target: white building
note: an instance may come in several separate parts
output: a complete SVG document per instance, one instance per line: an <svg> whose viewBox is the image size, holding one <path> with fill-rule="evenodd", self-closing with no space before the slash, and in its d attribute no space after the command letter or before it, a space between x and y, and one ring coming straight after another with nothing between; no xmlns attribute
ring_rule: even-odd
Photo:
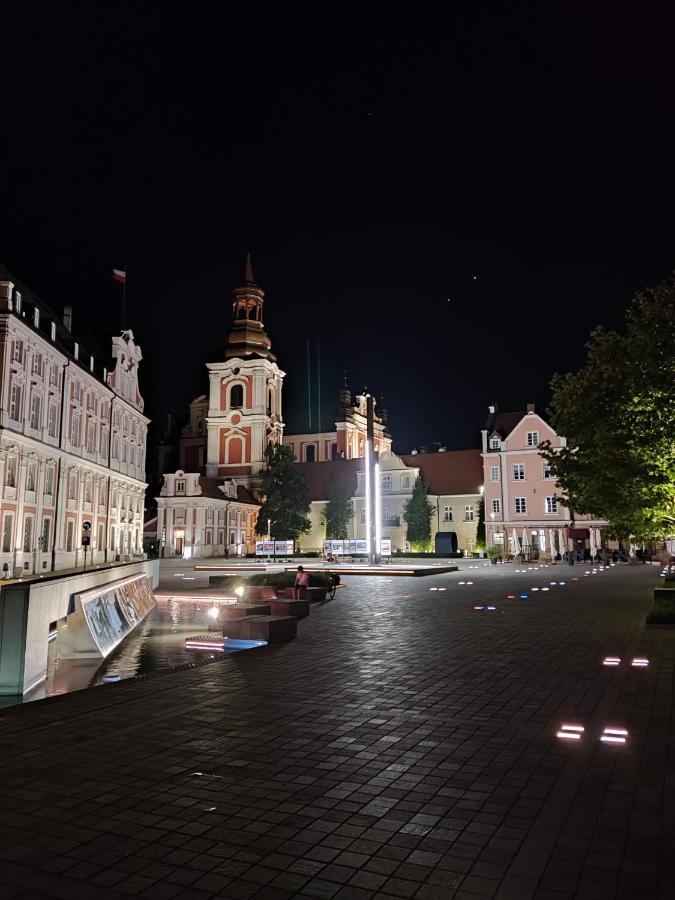
<svg viewBox="0 0 675 900"><path fill-rule="evenodd" d="M143 413L143 401L138 388L138 366L143 356L130 330L113 339L114 368L110 372L82 347L70 329L71 315L68 308L62 324L48 307L0 266L0 371L2 375L0 423L0 567L7 574L37 573L83 565L85 561L84 534L91 541L86 548L87 562L98 563L142 555L146 439L149 420Z"/></svg>

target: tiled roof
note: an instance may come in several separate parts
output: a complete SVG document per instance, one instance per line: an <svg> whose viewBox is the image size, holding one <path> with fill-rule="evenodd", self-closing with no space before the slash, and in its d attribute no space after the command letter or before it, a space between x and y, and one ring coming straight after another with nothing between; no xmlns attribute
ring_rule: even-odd
<svg viewBox="0 0 675 900"><path fill-rule="evenodd" d="M225 501L229 499L226 495L220 488L220 482L214 479L203 476L199 476L199 485L201 489L201 496L213 499L223 500ZM237 502L259 506L260 505L246 487L237 484Z"/></svg>
<svg viewBox="0 0 675 900"><path fill-rule="evenodd" d="M422 479L427 484L429 493L436 495L450 495L477 494L484 479L481 453L478 449L404 455L400 457L407 466L419 467Z"/></svg>
<svg viewBox="0 0 675 900"><path fill-rule="evenodd" d="M324 501L329 499L329 479L334 476L342 481L346 495L351 498L356 494L357 480L357 472L364 468L364 459L339 460L308 463L297 463L298 467L307 481L311 501Z"/></svg>
<svg viewBox="0 0 675 900"><path fill-rule="evenodd" d="M502 439L506 438L526 415L525 411L511 412L490 414L485 427L488 433L488 437L496 432Z"/></svg>

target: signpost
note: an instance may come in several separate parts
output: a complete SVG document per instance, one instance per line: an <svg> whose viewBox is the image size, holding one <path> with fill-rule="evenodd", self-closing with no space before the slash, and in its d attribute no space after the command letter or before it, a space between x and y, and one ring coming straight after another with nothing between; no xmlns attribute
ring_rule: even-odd
<svg viewBox="0 0 675 900"><path fill-rule="evenodd" d="M86 571L86 560L87 548L91 543L91 537L90 533L92 525L90 521L87 520L82 523L82 537L81 541L84 552L84 566L83 571Z"/></svg>

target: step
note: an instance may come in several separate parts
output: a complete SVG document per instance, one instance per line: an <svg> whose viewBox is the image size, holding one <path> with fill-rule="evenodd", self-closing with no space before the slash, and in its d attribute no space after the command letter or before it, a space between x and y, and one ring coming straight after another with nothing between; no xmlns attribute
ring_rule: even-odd
<svg viewBox="0 0 675 900"><path fill-rule="evenodd" d="M270 613L275 616L288 615L292 616L298 619L308 616L310 611L310 602L308 599L304 600L300 599L288 599L284 598L275 600L270 603Z"/></svg>
<svg viewBox="0 0 675 900"><path fill-rule="evenodd" d="M284 615L280 616L268 615L252 615L228 620L223 624L227 632L226 636L235 638L265 640L272 644L292 639L297 633L297 619L292 616Z"/></svg>

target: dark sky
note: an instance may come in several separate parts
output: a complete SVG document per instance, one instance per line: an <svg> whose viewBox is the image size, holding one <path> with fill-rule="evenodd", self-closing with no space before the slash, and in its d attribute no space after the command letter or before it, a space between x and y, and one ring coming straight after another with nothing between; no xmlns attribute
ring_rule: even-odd
<svg viewBox="0 0 675 900"><path fill-rule="evenodd" d="M546 400L550 375L580 365L589 329L618 323L634 289L657 282L675 267L673 192L674 63L670 3L452 3L436 18L424 6L378 7L320 4L309 7L219 4L25 2L4 6L0 63L0 260L56 308L72 303L76 328L119 329L119 304L111 267L128 266L128 320L144 350L141 377L148 413L159 421L168 408L180 409L201 388L206 360L217 359L231 315L231 290L242 281L244 255L251 250L258 282L266 289L265 323L286 378L285 413L290 431L307 425L306 342L320 342L324 428L345 367L355 390L363 385L386 396L396 448L441 442L451 447L475 446L489 401L508 409Z"/></svg>

